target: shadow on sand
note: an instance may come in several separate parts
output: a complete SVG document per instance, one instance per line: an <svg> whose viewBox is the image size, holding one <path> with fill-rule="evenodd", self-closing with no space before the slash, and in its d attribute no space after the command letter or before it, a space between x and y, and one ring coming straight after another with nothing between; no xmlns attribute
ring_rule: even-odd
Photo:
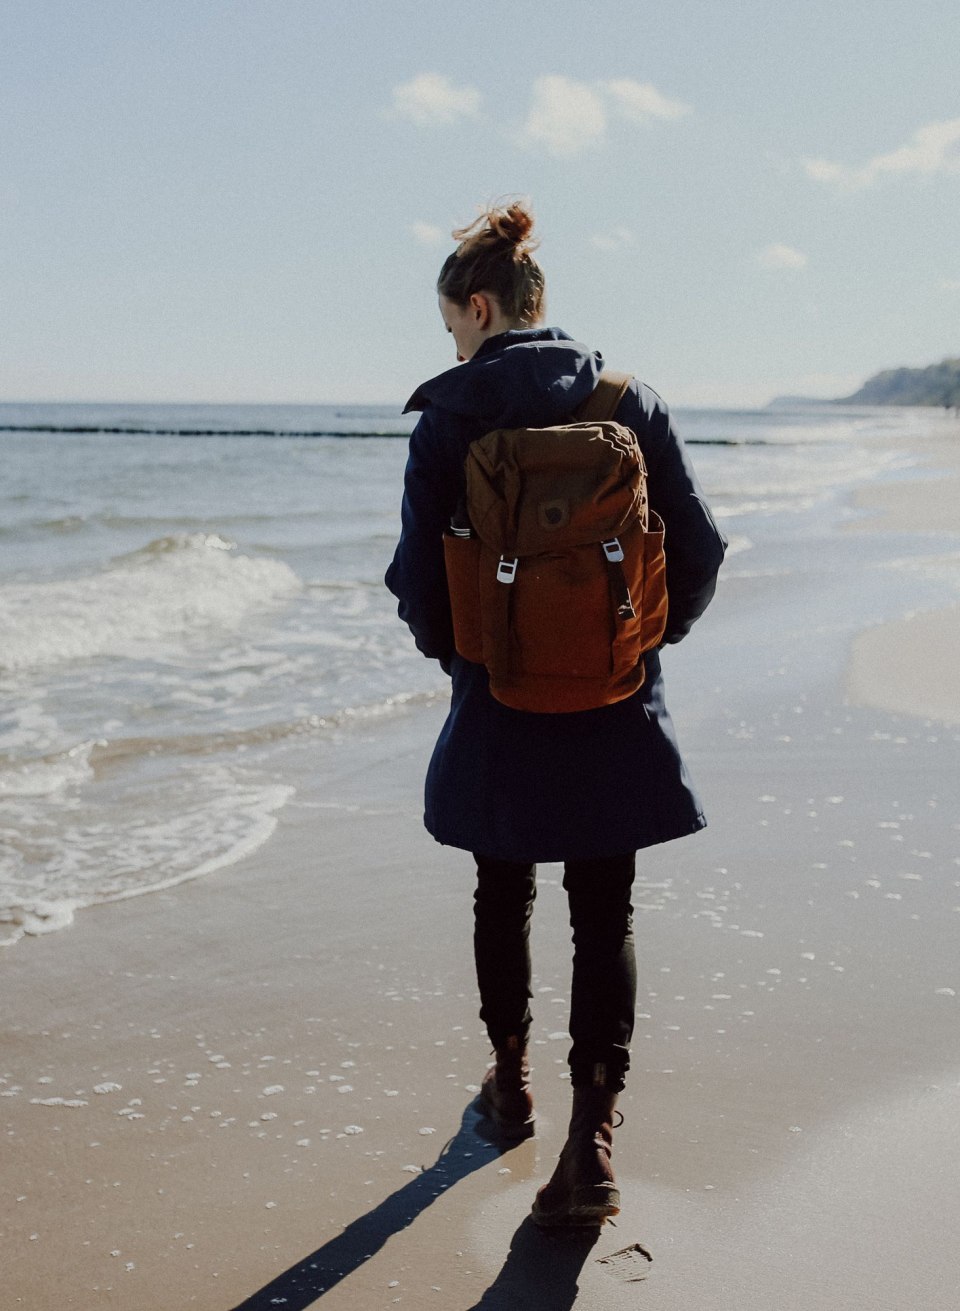
<svg viewBox="0 0 960 1311"><path fill-rule="evenodd" d="M343 1231L236 1306L232 1311L269 1311L280 1305L287 1311L305 1311L382 1248L392 1236L406 1228L448 1188L508 1150L490 1137L486 1123L472 1101L465 1110L459 1129L441 1151L437 1161L366 1214L353 1221ZM577 1277L600 1231L596 1229L543 1233L527 1218L515 1232L507 1259L498 1277L471 1311L515 1311L519 1305L526 1311L568 1311L577 1296Z"/></svg>
<svg viewBox="0 0 960 1311"><path fill-rule="evenodd" d="M527 1216L515 1232L506 1261L495 1281L468 1311L515 1311L521 1307L526 1311L570 1311L577 1299L579 1275L600 1235L600 1227L542 1230Z"/></svg>

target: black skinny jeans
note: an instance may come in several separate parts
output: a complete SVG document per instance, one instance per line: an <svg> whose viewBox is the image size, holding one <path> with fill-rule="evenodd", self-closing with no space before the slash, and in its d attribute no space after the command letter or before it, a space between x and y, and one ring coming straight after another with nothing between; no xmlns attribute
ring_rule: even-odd
<svg viewBox="0 0 960 1311"><path fill-rule="evenodd" d="M637 985L631 897L635 868L635 853L603 859L565 862L563 885L568 895L574 950L569 1032L573 1041L569 1056L573 1087L592 1084L596 1064L605 1065L607 1085L614 1091L622 1090L629 1063L629 1044L633 1033ZM531 973L529 927L536 891L536 865L495 860L475 853L479 873L475 898L475 958L481 1002L480 1018L485 1022L493 1047L503 1047L513 1034L526 1043L530 1028Z"/></svg>

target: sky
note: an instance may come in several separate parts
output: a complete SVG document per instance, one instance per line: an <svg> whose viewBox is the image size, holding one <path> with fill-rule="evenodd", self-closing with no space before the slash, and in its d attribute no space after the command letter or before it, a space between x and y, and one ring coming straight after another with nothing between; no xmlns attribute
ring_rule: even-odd
<svg viewBox="0 0 960 1311"><path fill-rule="evenodd" d="M0 0L0 400L402 403L419 382L455 364L436 306L435 277L453 244L449 233L502 195L531 198L549 294L547 319L647 381L675 405L758 406L778 394L845 395L882 367L927 364L960 352L960 7L955 0L674 0L670 3L506 0L465 7L441 0L228 0Z"/></svg>

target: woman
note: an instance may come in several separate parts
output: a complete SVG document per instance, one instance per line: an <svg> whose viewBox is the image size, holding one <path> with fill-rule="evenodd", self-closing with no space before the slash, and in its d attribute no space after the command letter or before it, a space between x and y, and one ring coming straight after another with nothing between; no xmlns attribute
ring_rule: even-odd
<svg viewBox="0 0 960 1311"><path fill-rule="evenodd" d="M470 227L453 233L459 244L441 268L437 286L442 320L453 337L459 365L420 386L405 409L423 411L410 440L402 509L402 534L386 579L423 655L438 660L452 678L452 704L427 772L425 824L437 841L472 851L477 865L474 941L481 1010L497 1058L480 1089L485 1110L506 1138L521 1138L533 1131L527 1048L531 1020L529 934L537 861L563 861L574 941L570 1026L573 1109L569 1133L553 1177L537 1194L532 1216L541 1224L601 1223L620 1208L611 1162L613 1112L628 1069L636 991L631 895L636 850L699 830L706 822L680 757L664 698L657 650L645 654L646 679L635 695L598 709L550 715L511 709L490 696L487 669L456 654L441 539L465 491L464 461L471 443L492 429L563 424L591 393L603 368L602 358L557 329L544 327L544 276L533 256L533 216L523 203L489 210ZM648 469L650 506L665 522L669 607L664 642L679 642L711 600L726 543L717 529L663 402L651 389L633 380L614 417L636 434Z"/></svg>

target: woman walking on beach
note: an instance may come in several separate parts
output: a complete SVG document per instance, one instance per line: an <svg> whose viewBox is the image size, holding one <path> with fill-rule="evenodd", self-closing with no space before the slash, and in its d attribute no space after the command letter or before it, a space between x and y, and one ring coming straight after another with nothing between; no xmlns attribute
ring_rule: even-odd
<svg viewBox="0 0 960 1311"><path fill-rule="evenodd" d="M465 462L470 444L492 430L567 424L596 388L603 358L556 328L544 327L544 275L532 255L533 214L522 202L488 210L475 224L452 235L460 243L441 268L437 286L442 319L456 346L458 366L419 386L405 408L423 412L410 439L402 509L402 534L386 579L421 652L439 662L452 678L451 708L428 767L424 824L437 841L473 852L477 867L474 944L481 1011L497 1060L482 1082L481 1101L504 1137L520 1139L533 1131L527 1048L531 1022L530 920L536 891L536 862L563 861L574 943L569 1053L574 1106L568 1136L552 1179L537 1193L532 1216L541 1224L597 1223L620 1210L611 1161L614 1108L628 1068L637 992L631 897L636 850L694 832L707 822L684 767L665 702L658 649L644 654L645 678L638 691L612 704L564 713L537 713L504 705L491 694L488 670L456 652L442 541L465 498ZM710 513L664 402L649 388L633 379L612 416L636 435L648 471L650 507L665 523L668 610L662 644L682 639L711 600L726 544Z"/></svg>

